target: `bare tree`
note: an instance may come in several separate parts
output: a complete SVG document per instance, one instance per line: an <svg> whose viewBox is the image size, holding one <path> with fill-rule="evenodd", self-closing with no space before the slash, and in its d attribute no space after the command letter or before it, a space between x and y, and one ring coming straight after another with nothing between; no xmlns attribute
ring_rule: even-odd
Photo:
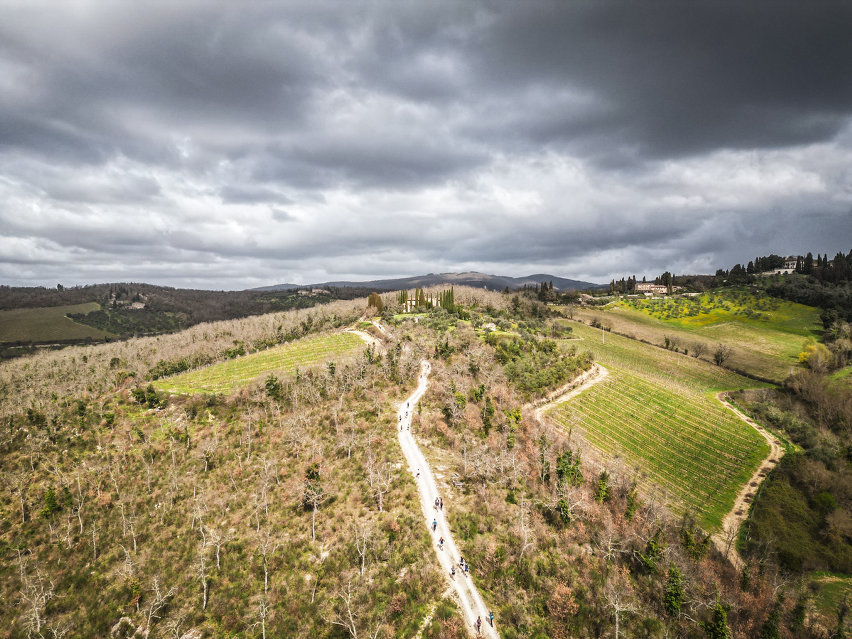
<svg viewBox="0 0 852 639"><path fill-rule="evenodd" d="M714 361L717 365L721 366L728 360L732 353L732 349L730 346L719 343L717 348L713 355Z"/></svg>
<svg viewBox="0 0 852 639"><path fill-rule="evenodd" d="M315 525L316 515L321 505L329 499L329 495L325 492L320 482L320 477L319 464L314 462L308 470L304 484L303 499L303 503L306 507L311 509L311 538L314 542L316 538L315 531Z"/></svg>
<svg viewBox="0 0 852 639"><path fill-rule="evenodd" d="M168 601L175 593L175 587L170 588L166 591L163 590L159 577L154 577L152 582L150 602L146 616L146 621L145 630L146 636L150 632L150 628L153 621L160 619L159 613L168 602Z"/></svg>
<svg viewBox="0 0 852 639"><path fill-rule="evenodd" d="M30 473L23 472L17 476L15 482L15 492L17 493L19 501L21 513L21 522L25 524L27 516L26 502L27 490L32 477Z"/></svg>
<svg viewBox="0 0 852 639"><path fill-rule="evenodd" d="M215 547L216 555L216 565L217 571L220 570L220 556L222 547L223 547L233 539L231 532L225 533L218 529L214 529L209 527L206 527L209 540L209 544Z"/></svg>
<svg viewBox="0 0 852 639"><path fill-rule="evenodd" d="M609 564L616 560L618 556L627 552L623 545L610 527L606 527L605 531L600 534L594 543L599 555Z"/></svg>
<svg viewBox="0 0 852 639"><path fill-rule="evenodd" d="M738 527L731 525L727 530L723 530L722 537L725 547L725 554L724 552L725 559L729 559L729 554L738 535Z"/></svg>
<svg viewBox="0 0 852 639"><path fill-rule="evenodd" d="M258 602L258 611L257 609L258 621L252 626L255 627L260 624L262 633L262 639L266 639L266 623L269 613L269 606L268 601L265 596Z"/></svg>
<svg viewBox="0 0 852 639"><path fill-rule="evenodd" d="M530 526L530 512L529 503L525 498L521 498L520 509L519 526L522 540L520 555L523 556L528 549L534 547L535 543L534 536Z"/></svg>
<svg viewBox="0 0 852 639"><path fill-rule="evenodd" d="M181 639L184 635L182 627L186 620L186 614L180 614L169 621L167 627L171 637L174 639Z"/></svg>
<svg viewBox="0 0 852 639"><path fill-rule="evenodd" d="M367 522L353 525L353 534L356 551L360 559L360 575L363 576L365 572L366 560L369 547L372 542L374 531L373 526L371 522Z"/></svg>
<svg viewBox="0 0 852 639"><path fill-rule="evenodd" d="M339 439L341 447L345 448L347 452L347 459L351 459L352 451L353 447L357 444L358 438L358 431L355 424L354 417L350 414L346 424L342 431Z"/></svg>
<svg viewBox="0 0 852 639"><path fill-rule="evenodd" d="M376 502L379 512L383 512L384 497L390 490L392 482L392 469L389 463L385 462L379 463L370 448L367 453L366 466L368 483L371 491L371 496Z"/></svg>
<svg viewBox="0 0 852 639"><path fill-rule="evenodd" d="M615 623L615 631L614 638L618 639L620 635L620 627L622 616L628 613L634 614L638 612L638 608L633 599L629 581L623 571L619 569L611 576L606 585L605 595L607 603L614 617Z"/></svg>
<svg viewBox="0 0 852 639"><path fill-rule="evenodd" d="M203 538L199 545L198 556L198 563L196 571L197 576L201 583L203 596L202 605L202 610L206 610L208 598L208 589L207 560L206 556L207 542Z"/></svg>
<svg viewBox="0 0 852 639"><path fill-rule="evenodd" d="M348 579L346 588L339 591L336 597L337 601L332 615L327 619L330 623L340 626L346 629L352 639L357 639L358 635L358 628L356 622L358 616L354 609L352 581Z"/></svg>
<svg viewBox="0 0 852 639"><path fill-rule="evenodd" d="M20 548L17 552L17 557L21 582L21 589L19 597L26 611L25 618L29 637L32 635L41 636L41 630L45 623L44 617L46 605L55 595L54 583L46 581L40 570L36 569L35 574L31 576L27 570L27 560Z"/></svg>
<svg viewBox="0 0 852 639"><path fill-rule="evenodd" d="M312 557L312 560L318 565L317 570L317 574L312 590L311 599L311 603L314 603L317 588L322 576L319 569L324 563L328 555L328 554L325 550L325 544L322 544L319 551L316 556Z"/></svg>
<svg viewBox="0 0 852 639"><path fill-rule="evenodd" d="M264 594L268 593L269 563L271 557L280 545L271 536L267 527L258 537L257 542L258 553L261 558L261 562L264 574Z"/></svg>
<svg viewBox="0 0 852 639"><path fill-rule="evenodd" d="M87 492L83 487L81 480L82 471L78 470L75 479L77 490L73 503L73 509L77 517L79 526L79 532L82 537L84 529L82 513L86 500Z"/></svg>

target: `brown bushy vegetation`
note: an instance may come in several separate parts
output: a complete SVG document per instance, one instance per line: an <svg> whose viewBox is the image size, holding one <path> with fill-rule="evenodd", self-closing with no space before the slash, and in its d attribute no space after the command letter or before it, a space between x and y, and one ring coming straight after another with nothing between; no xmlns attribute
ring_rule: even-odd
<svg viewBox="0 0 852 639"><path fill-rule="evenodd" d="M424 637L464 637L467 632L453 605L442 598L446 588L420 510L416 490L396 441L395 406L414 386L421 357L434 363L430 389L415 413L412 428L439 479L453 533L503 637L703 637L707 628L729 625L737 636L757 636L771 617L777 593L786 592L783 577L766 561L743 580L711 546L690 518L672 519L665 507L636 493L632 469L595 457L578 439L537 421L527 403L534 387L519 384L524 372L477 331L487 322L510 329L525 346L518 354L550 352L535 341L553 333L554 319L539 301L457 287L454 314L441 309L390 327L382 353L369 348L356 362L282 379L270 378L231 397L166 397L147 384L152 372L183 358L194 366L221 359L238 346L248 353L297 334L338 329L363 314L367 301L338 302L316 309L197 326L179 334L47 353L0 364L2 387L0 461L5 480L0 490L0 626L8 636L108 636L124 617L124 636L180 636L192 628L207 637L350 636L411 637L432 612ZM591 362L581 351L552 360L565 375L585 369ZM780 636L803 636L790 629L794 598L781 603ZM394 311L393 295L384 296L385 315ZM542 393L557 380L543 378Z"/></svg>

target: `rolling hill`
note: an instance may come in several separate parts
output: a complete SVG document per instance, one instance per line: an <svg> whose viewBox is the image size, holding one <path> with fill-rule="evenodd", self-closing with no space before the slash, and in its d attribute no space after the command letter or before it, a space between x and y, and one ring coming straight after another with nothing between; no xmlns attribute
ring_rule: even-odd
<svg viewBox="0 0 852 639"><path fill-rule="evenodd" d="M561 291L571 289L580 290L605 287L605 285L559 277L548 274L534 274L523 277L492 275L479 272L462 272L460 273L431 273L424 275L401 278L386 279L356 282L357 281L334 281L307 285L301 288L322 287L337 287L344 288L353 287L383 290L396 290L440 285L445 284L462 285L493 290L502 290L507 287L513 290L546 282L553 282L554 288ZM268 291L286 290L295 287L291 284L277 284L251 290Z"/></svg>

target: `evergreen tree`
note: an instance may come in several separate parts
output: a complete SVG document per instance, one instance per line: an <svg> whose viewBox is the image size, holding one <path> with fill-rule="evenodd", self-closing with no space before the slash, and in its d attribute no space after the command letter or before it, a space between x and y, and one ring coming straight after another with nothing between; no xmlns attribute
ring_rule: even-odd
<svg viewBox="0 0 852 639"><path fill-rule="evenodd" d="M705 622L700 622L699 624L705 632L708 639L730 639L731 632L727 622L727 606L723 605L717 595L717 597L710 620Z"/></svg>
<svg viewBox="0 0 852 639"><path fill-rule="evenodd" d="M779 598L775 603L767 618L763 624L759 635L760 639L780 639L780 631L779 631L781 607L782 602Z"/></svg>
<svg viewBox="0 0 852 639"><path fill-rule="evenodd" d="M814 266L813 256L811 252L808 252L805 258L804 263L804 274L810 274L813 272Z"/></svg>
<svg viewBox="0 0 852 639"><path fill-rule="evenodd" d="M567 485L578 486L582 484L583 478L581 466L580 453L574 454L569 448L557 456L556 465L557 482L561 485Z"/></svg>
<svg viewBox="0 0 852 639"><path fill-rule="evenodd" d="M664 591L664 606L667 614L674 617L679 616L685 598L685 594L682 582L683 578L682 573L676 565L672 564L669 569L668 576Z"/></svg>
<svg viewBox="0 0 852 639"><path fill-rule="evenodd" d="M369 295L368 300L368 307L372 307L376 309L377 313L381 313L383 309L383 302L379 294L374 292Z"/></svg>
<svg viewBox="0 0 852 639"><path fill-rule="evenodd" d="M609 473L604 469L599 475L596 486L595 499L598 503L608 502L611 499L609 483Z"/></svg>
<svg viewBox="0 0 852 639"><path fill-rule="evenodd" d="M656 573L659 562L662 556L664 545L660 539L661 531L659 528L652 537L647 541L645 552L638 554L643 565L647 568L650 573Z"/></svg>

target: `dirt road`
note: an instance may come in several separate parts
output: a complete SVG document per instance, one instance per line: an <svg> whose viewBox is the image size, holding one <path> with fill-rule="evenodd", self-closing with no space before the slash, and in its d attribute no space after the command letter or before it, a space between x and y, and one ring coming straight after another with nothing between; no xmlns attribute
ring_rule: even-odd
<svg viewBox="0 0 852 639"><path fill-rule="evenodd" d="M545 412L557 405L569 400L593 385L605 379L609 373L607 369L596 363L593 367L578 377L565 387L559 389L543 400L543 403L535 408L535 417L541 424Z"/></svg>
<svg viewBox="0 0 852 639"><path fill-rule="evenodd" d="M732 508L722 521L722 531L712 536L712 540L719 552L728 557L732 565L738 570L742 569L744 562L734 546L736 536L741 525L747 517L750 505L760 485L785 453L781 441L768 432L750 418L741 412L726 400L726 393L718 393L717 398L726 408L730 410L765 438L770 447L770 451L768 455L761 463L755 472L739 493Z"/></svg>
<svg viewBox="0 0 852 639"><path fill-rule="evenodd" d="M400 405L397 425L399 442L409 467L415 478L425 523L432 537L433 547L446 579L452 588L462 611L467 628L472 635L476 634L474 627L477 617L481 618L481 635L497 639L499 634L490 625L488 619L489 610L485 605L470 575L465 575L460 569L460 555L450 530L446 517L447 511L453 508L453 504L444 502L442 509L436 508L435 503L440 496L433 472L419 448L411 432L411 418L416 405L428 389L428 376L432 366L426 361L422 361L418 387L410 397ZM439 546L439 540L443 536L443 550ZM454 565L456 573L452 578L450 572ZM470 568L475 571L476 565Z"/></svg>

